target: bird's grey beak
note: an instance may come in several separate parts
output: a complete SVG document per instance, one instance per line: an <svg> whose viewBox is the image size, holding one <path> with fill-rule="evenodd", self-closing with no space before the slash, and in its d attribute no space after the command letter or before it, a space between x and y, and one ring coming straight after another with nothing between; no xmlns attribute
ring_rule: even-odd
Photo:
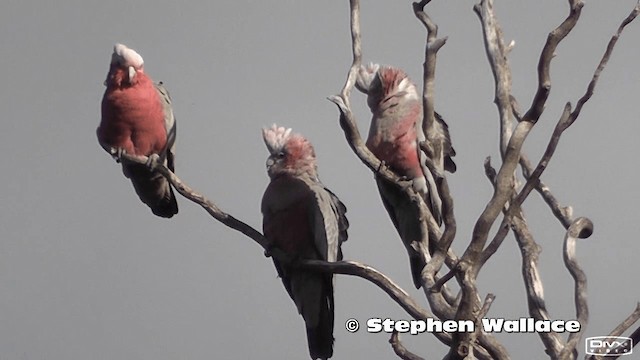
<svg viewBox="0 0 640 360"><path fill-rule="evenodd" d="M266 168L269 169L275 164L275 160L271 157L269 157L266 162Z"/></svg>
<svg viewBox="0 0 640 360"><path fill-rule="evenodd" d="M129 83L132 83L135 77L136 73L136 71L134 67L133 66L129 66L128 69L128 77Z"/></svg>

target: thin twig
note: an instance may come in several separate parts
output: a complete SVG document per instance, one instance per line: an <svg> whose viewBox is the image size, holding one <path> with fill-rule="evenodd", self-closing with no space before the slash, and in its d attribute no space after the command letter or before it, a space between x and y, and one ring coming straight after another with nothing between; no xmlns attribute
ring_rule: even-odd
<svg viewBox="0 0 640 360"><path fill-rule="evenodd" d="M564 131L575 122L579 115L584 104L590 99L593 94L601 73L605 68L612 53L616 43L626 26L635 19L640 12L640 6L638 3L629 15L624 19L616 32L611 38L603 55L595 71L584 95L578 101L575 109L572 112L570 103L566 104L562 115L555 128L551 138L543 156L535 169L529 176L527 182L515 201L517 207L522 204L533 188L537 186L542 173L546 168L559 142L561 136ZM589 237L592 233L592 228L587 227L579 236L581 238Z"/></svg>
<svg viewBox="0 0 640 360"><path fill-rule="evenodd" d="M495 299L495 295L490 293L486 296L482 307L477 317L479 319L480 319L484 318L490 309L490 308L492 304Z"/></svg>
<svg viewBox="0 0 640 360"><path fill-rule="evenodd" d="M617 337L621 335L639 320L640 320L640 302L638 302L634 311L613 330L609 334L610 337ZM632 338L633 346L636 346L640 341L640 326L628 337ZM591 355L593 356L588 357L588 360L603 360L603 357L595 355ZM605 360L614 359L618 357L613 357L607 356Z"/></svg>
<svg viewBox="0 0 640 360"><path fill-rule="evenodd" d="M631 12L622 22L615 33L610 40L604 53L596 69L584 95L577 101L576 107L566 125L568 127L577 119L584 104L591 98L600 75L606 66L614 48L625 27L635 19L640 12L640 0Z"/></svg>
<svg viewBox="0 0 640 360"><path fill-rule="evenodd" d="M550 63L553 58L558 45L571 31L575 26L580 16L582 8L584 4L581 0L569 0L570 10L569 14L562 24L552 31L549 34L540 56L538 64L538 88L531 106L524 116L522 121L537 122L544 109L545 104L550 92L551 87L550 70Z"/></svg>
<svg viewBox="0 0 640 360"><path fill-rule="evenodd" d="M423 358L413 353L406 348L399 339L399 335L397 331L394 331L391 336L389 342L393 349L395 354L400 358L404 360L424 360Z"/></svg>
<svg viewBox="0 0 640 360"><path fill-rule="evenodd" d="M555 196L553 194L548 186L540 179L535 183L535 188L545 202L549 207L556 218L557 218L566 230L568 228L573 220L573 208L570 206L562 206ZM523 175L527 181L534 170L533 166L525 154L521 154L520 163Z"/></svg>
<svg viewBox="0 0 640 360"><path fill-rule="evenodd" d="M571 206L566 206L568 207L561 206L559 202L550 189L540 178L535 184L535 188L545 202L549 207L554 215L558 219L565 229L569 227L573 220L573 210ZM523 176L527 181L530 177L531 173L533 173L534 169L526 154L522 153L519 161ZM520 112L520 107L518 102L514 96L511 96L511 105L514 116L519 123L522 119L522 115Z"/></svg>
<svg viewBox="0 0 640 360"><path fill-rule="evenodd" d="M608 336L620 336L628 329L640 319L640 302L638 302L633 312L622 322L615 328L611 332Z"/></svg>

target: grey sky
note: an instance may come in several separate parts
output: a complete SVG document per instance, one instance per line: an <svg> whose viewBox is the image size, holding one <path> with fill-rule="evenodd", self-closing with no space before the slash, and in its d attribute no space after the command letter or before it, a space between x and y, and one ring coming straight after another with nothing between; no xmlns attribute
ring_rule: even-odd
<svg viewBox="0 0 640 360"><path fill-rule="evenodd" d="M236 358L291 359L308 358L304 326L270 262L254 242L212 220L201 208L179 197L180 214L169 221L156 217L138 200L128 180L98 144L94 133L100 118L99 107L113 44L121 41L143 55L147 73L166 84L172 94L178 125L177 174L228 212L261 229L260 200L268 181L264 165L267 154L259 128L277 122L307 136L315 146L322 179L349 208L350 239L343 247L345 257L374 265L424 302L412 287L405 252L379 199L373 178L348 147L338 124L338 110L324 98L340 90L350 61L347 1L316 2L306 1L69 1L45 2L6 0L0 12L0 79L0 102L5 124L0 134L0 184L0 359L179 359ZM573 205L576 214L590 217L596 225L594 237L578 244L578 256L589 277L591 317L587 336L605 335L636 306L640 292L629 275L639 272L637 163L639 126L637 109L640 24L634 22L623 35L594 95L576 124L566 133L544 177L562 203ZM481 165L486 155L497 157L497 120L493 97L493 85L471 1L435 1L429 10L449 43L440 51L436 81L436 107L450 124L459 171L448 178L455 198L458 234L454 247L459 251L467 244L473 223L490 196L490 187ZM636 2L632 0L588 0L577 28L559 47L552 66L553 87L547 110L525 146L531 158L537 161L565 102L580 98L611 35ZM361 4L364 60L403 67L419 84L425 31L413 16L409 2L368 1ZM514 95L527 107L535 90L537 56L549 31L567 15L566 0L495 1L506 38L517 41L510 58L514 76ZM347 333L343 321L352 317L364 322L369 317L408 318L384 293L363 280L341 276L336 279L335 359L394 358L385 334ZM535 193L525 207L534 235L544 249L540 261L549 310L553 319L574 318L572 282L561 261L562 228ZM510 236L480 277L482 293L493 292L497 297L489 316L526 317L519 253ZM536 335L499 335L516 360L536 351L542 359L542 345ZM402 338L410 349L437 359L445 350L432 335ZM353 104L364 135L370 118L363 96L354 92Z"/></svg>

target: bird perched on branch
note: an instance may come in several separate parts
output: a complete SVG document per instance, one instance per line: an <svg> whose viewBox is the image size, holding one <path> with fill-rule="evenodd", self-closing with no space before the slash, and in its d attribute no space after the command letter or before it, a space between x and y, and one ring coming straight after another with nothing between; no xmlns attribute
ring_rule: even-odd
<svg viewBox="0 0 640 360"><path fill-rule="evenodd" d="M158 156L163 164L174 172L176 126L169 93L161 83L154 83L144 70L142 57L135 51L122 44L115 44L106 81L106 89L102 101L102 119L97 131L98 140L102 147L118 160L123 153L139 156ZM142 202L149 206L155 215L169 219L178 212L177 202L169 182L160 174L151 170L149 166L123 163L122 167L124 175L131 180L135 190Z"/></svg>
<svg viewBox="0 0 640 360"><path fill-rule="evenodd" d="M263 228L264 234L274 247L279 248L294 259L312 259L334 262L342 259L341 244L347 240L348 221L345 215L346 207L334 194L321 183L318 177L315 153L312 145L307 139L284 128L274 125L270 128L263 129L263 137L270 154L266 164L270 182L262 198ZM274 264L289 295L295 303L306 324L309 353L312 359L329 359L333 353L334 302L333 293L333 275L298 268L273 258Z"/></svg>
<svg viewBox="0 0 640 360"><path fill-rule="evenodd" d="M366 145L373 154L393 170L397 175L412 181L413 189L420 194L438 224L442 224L441 211L442 202L437 191L435 178L424 162L427 155L419 146L424 140L422 99L415 86L403 71L397 68L372 64L360 67L356 81L356 88L367 95L367 102L373 115ZM417 205L398 187L380 178L376 178L378 187L383 203L409 254L413 281L418 289L421 285L421 272L426 264L419 255L417 242L421 240L420 222ZM455 172L456 166L452 159L455 154L451 142L447 125L439 114L435 113L435 122L426 135L426 145L435 150L431 158L437 171L441 174L445 171Z"/></svg>

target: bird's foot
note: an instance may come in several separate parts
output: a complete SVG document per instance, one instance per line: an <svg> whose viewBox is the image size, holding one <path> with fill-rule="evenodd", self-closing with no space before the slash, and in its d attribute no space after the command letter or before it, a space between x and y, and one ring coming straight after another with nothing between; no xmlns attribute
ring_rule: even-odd
<svg viewBox="0 0 640 360"><path fill-rule="evenodd" d="M107 147L109 148L105 148L117 163L121 163L122 159L122 156L127 153L125 149L120 147Z"/></svg>
<svg viewBox="0 0 640 360"><path fill-rule="evenodd" d="M274 243L270 243L265 246L264 255L266 257L274 257L278 260L284 262L282 263L290 264L294 266L298 266L298 265L302 259L299 255L291 255L279 249Z"/></svg>
<svg viewBox="0 0 640 360"><path fill-rule="evenodd" d="M399 184L403 191L405 191L409 188L415 188L414 185L414 183L415 179L405 176L400 176L398 184Z"/></svg>
<svg viewBox="0 0 640 360"><path fill-rule="evenodd" d="M264 252L264 256L267 257L267 258L272 256L272 249L276 246L272 243L268 243L265 248Z"/></svg>
<svg viewBox="0 0 640 360"><path fill-rule="evenodd" d="M150 171L154 171L158 165L159 164L160 156L157 154L152 154L150 155L149 155L145 165L147 166L147 167Z"/></svg>

